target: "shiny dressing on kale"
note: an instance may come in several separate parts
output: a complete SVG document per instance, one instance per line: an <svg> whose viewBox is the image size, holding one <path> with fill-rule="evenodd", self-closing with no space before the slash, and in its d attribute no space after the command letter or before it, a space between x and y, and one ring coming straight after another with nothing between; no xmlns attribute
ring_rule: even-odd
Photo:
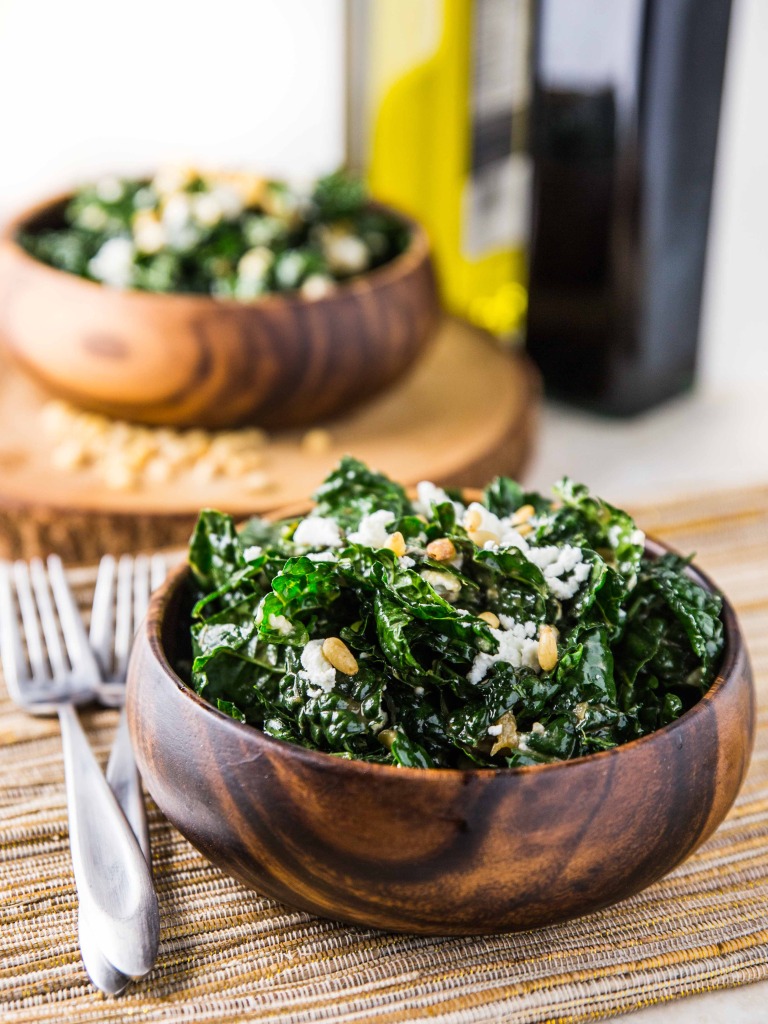
<svg viewBox="0 0 768 1024"><path fill-rule="evenodd" d="M338 756L411 767L499 767L538 764L577 757L623 744L669 723L694 704L712 683L724 646L720 597L701 588L686 573L687 562L678 556L646 557L643 534L628 515L565 478L554 489L554 500L522 490L516 482L500 477L487 486L482 501L465 503L460 494L421 483L416 500L410 500L403 487L352 458L345 458L315 493L316 506L307 517L273 523L252 519L239 534L229 516L210 510L201 513L190 547L190 563L199 594L192 615L192 684L215 708L274 737Z"/></svg>

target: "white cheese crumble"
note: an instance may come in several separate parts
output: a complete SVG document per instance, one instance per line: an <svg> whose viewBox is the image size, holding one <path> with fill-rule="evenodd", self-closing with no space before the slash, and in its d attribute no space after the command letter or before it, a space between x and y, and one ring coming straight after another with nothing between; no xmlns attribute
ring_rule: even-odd
<svg viewBox="0 0 768 1024"><path fill-rule="evenodd" d="M302 650L301 658L302 670L299 676L316 688L316 694L320 692L330 692L334 687L336 679L336 673L334 668L322 652L323 640L318 639L309 641Z"/></svg>
<svg viewBox="0 0 768 1024"><path fill-rule="evenodd" d="M333 519L319 516L310 516L300 522L293 536L294 543L300 546L319 548L332 548L341 546L342 542L339 526Z"/></svg>
<svg viewBox="0 0 768 1024"><path fill-rule="evenodd" d="M453 575L436 570L426 569L420 573L421 578L430 585L432 586L439 596L450 602L457 600L461 590L461 582Z"/></svg>
<svg viewBox="0 0 768 1024"><path fill-rule="evenodd" d="M616 549L622 541L622 532L623 528L621 524L613 524L609 529L607 535L609 544L612 548ZM646 535L641 529L635 528L629 535L627 539L630 544L644 547L646 539Z"/></svg>
<svg viewBox="0 0 768 1024"><path fill-rule="evenodd" d="M433 510L437 505L447 502L452 503L458 516L464 513L464 507L461 503L451 500L445 490L428 481L422 481L417 484L417 500L413 502L413 506L417 513L423 515L428 519L432 517Z"/></svg>
<svg viewBox="0 0 768 1024"><path fill-rule="evenodd" d="M479 502L471 502L466 511L465 520L471 513L475 513L481 517L478 525L473 530L493 533L496 537L501 537L503 531L502 522L496 515Z"/></svg>
<svg viewBox="0 0 768 1024"><path fill-rule="evenodd" d="M348 535L348 541L377 550L386 547L389 541L389 534L386 528L394 522L395 516L393 512L384 509L380 509L363 518L359 523L358 530Z"/></svg>
<svg viewBox="0 0 768 1024"><path fill-rule="evenodd" d="M251 562L256 560L262 555L262 547L257 545L252 545L245 549L243 553L243 556L246 562Z"/></svg>
<svg viewBox="0 0 768 1024"><path fill-rule="evenodd" d="M488 735L493 736L499 736L502 732L502 725L490 725L487 730Z"/></svg>
<svg viewBox="0 0 768 1024"><path fill-rule="evenodd" d="M496 653L479 653L474 659L472 667L467 677L472 684L480 683L494 664L501 662L508 664L513 668L526 667L538 672L540 668L538 657L538 641L536 637L537 628L535 622L516 623L505 616L506 629L489 629L498 642L498 649Z"/></svg>
<svg viewBox="0 0 768 1024"><path fill-rule="evenodd" d="M319 562L335 562L337 558L336 554L329 550L315 553L310 553L305 556L312 561Z"/></svg>
<svg viewBox="0 0 768 1024"><path fill-rule="evenodd" d="M92 276L103 283L116 288L126 288L131 284L133 273L133 265L135 250L133 242L125 238L116 237L107 240L88 263L88 269Z"/></svg>
<svg viewBox="0 0 768 1024"><path fill-rule="evenodd" d="M412 568L416 563L415 559L406 554L407 555L400 556L399 561L400 566L404 568Z"/></svg>
<svg viewBox="0 0 768 1024"><path fill-rule="evenodd" d="M560 600L566 600L575 596L581 585L590 576L591 568L590 563L584 563L581 549L565 543L561 548L553 545L536 548L531 546L526 553L528 560L539 567L542 571L550 591Z"/></svg>
<svg viewBox="0 0 768 1024"><path fill-rule="evenodd" d="M282 635L286 636L291 634L294 630L293 624L283 615L270 614L268 622L270 629L276 631Z"/></svg>

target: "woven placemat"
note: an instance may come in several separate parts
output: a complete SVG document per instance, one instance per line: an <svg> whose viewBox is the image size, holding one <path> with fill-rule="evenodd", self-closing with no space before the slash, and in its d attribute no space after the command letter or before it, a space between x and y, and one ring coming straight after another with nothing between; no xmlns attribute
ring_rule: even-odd
<svg viewBox="0 0 768 1024"><path fill-rule="evenodd" d="M768 979L768 486L636 510L641 525L682 550L691 551L733 600L748 638L756 674L760 709L758 738L751 770L735 808L711 840L666 879L621 905L575 922L534 932L473 939L433 939L385 934L315 919L255 895L211 866L151 807L152 846L161 907L162 942L156 970L118 999L106 999L90 987L80 960L76 937L76 902L69 855L60 743L57 722L27 718L0 697L0 952L0 1019L7 1022L216 1021L407 1021L425 1019L444 1022L576 1022L593 1020L679 996ZM90 713L86 724L97 751L105 760L115 721L114 711ZM87 570L74 577L85 600L94 575Z"/></svg>

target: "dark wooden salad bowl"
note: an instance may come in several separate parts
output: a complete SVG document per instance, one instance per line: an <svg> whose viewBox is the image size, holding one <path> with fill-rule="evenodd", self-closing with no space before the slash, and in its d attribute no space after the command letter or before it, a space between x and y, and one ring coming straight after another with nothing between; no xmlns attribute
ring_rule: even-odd
<svg viewBox="0 0 768 1024"><path fill-rule="evenodd" d="M431 934L474 934L534 928L592 912L636 893L670 871L712 833L730 809L746 773L754 739L754 693L748 656L733 609L724 600L725 652L720 672L707 694L674 723L626 745L567 762L510 769L410 769L346 760L272 739L214 709L184 684L171 665L183 654L189 631L189 569L181 566L156 594L134 649L128 682L128 715L139 766L149 792L166 816L206 857L260 893L322 916L384 929ZM694 568L691 574L705 588L714 585ZM651 556L665 551L662 544L647 542Z"/></svg>
<svg viewBox="0 0 768 1024"><path fill-rule="evenodd" d="M58 224L70 196L63 196L22 213L0 235L0 338L23 367L46 389L80 406L115 417L148 424L220 428L253 422L273 428L303 426L348 410L398 380L420 355L437 325L439 306L428 240L422 228L391 210L391 216L405 221L412 231L407 250L386 264L339 285L329 296L311 300L295 294L270 295L252 302L222 300L203 295L161 294L111 288L47 265L27 253L17 240L20 231Z"/></svg>

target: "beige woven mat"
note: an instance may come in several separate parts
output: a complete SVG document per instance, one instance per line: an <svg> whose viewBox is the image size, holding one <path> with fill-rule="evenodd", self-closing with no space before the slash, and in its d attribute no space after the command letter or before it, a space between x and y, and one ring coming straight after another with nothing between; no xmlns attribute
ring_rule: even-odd
<svg viewBox="0 0 768 1024"><path fill-rule="evenodd" d="M698 551L698 560L733 598L749 640L761 698L760 731L750 774L734 811L712 839L668 878L620 906L569 924L532 933L475 939L429 939L383 934L315 919L250 893L212 867L152 809L151 832L162 917L162 942L156 970L118 999L106 999L90 988L80 961L76 939L76 905L68 849L60 744L56 722L26 718L0 699L0 894L0 1019L10 1022L209 1021L404 1021L424 1019L446 1022L575 1022L593 1020L668 999L768 977L768 487L640 510L640 523L684 551ZM87 723L99 753L106 758L115 713L95 711ZM79 581L86 588L92 574L85 573Z"/></svg>

